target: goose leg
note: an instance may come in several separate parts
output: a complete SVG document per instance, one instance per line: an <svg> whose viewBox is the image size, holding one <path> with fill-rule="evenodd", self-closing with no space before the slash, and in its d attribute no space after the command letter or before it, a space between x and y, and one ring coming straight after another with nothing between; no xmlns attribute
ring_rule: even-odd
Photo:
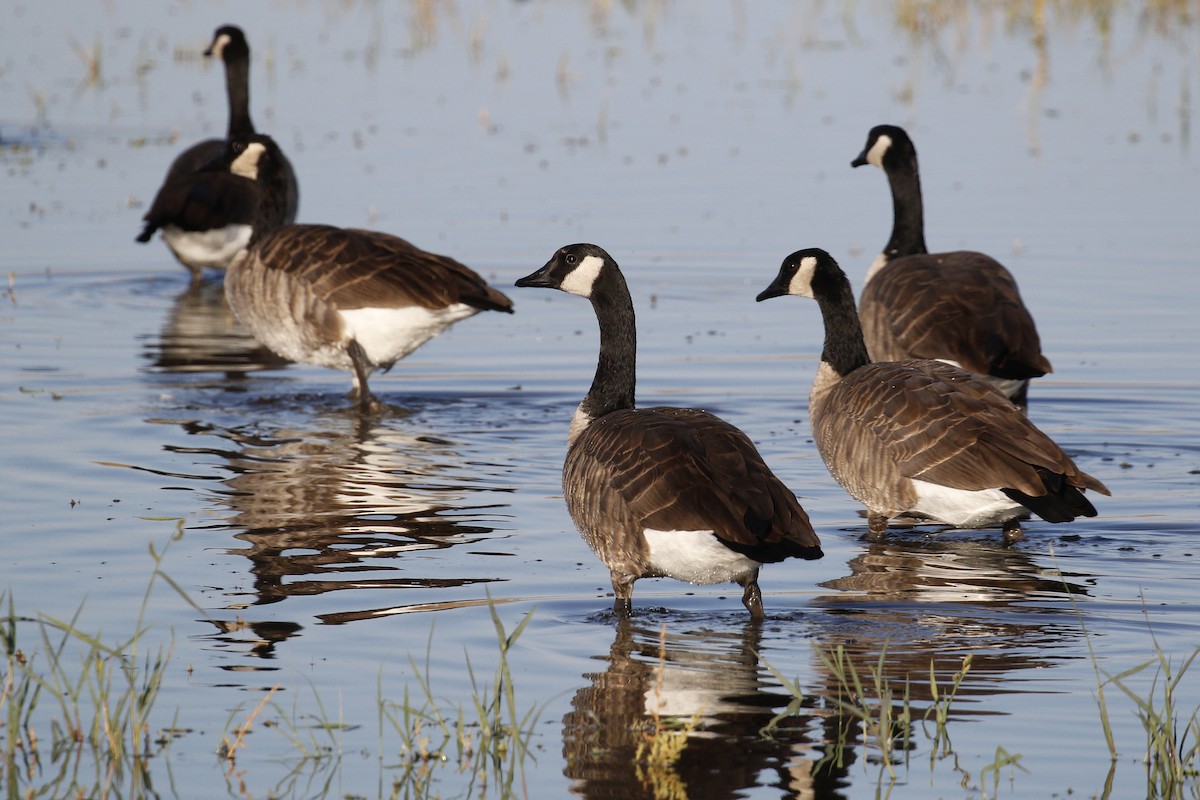
<svg viewBox="0 0 1200 800"><path fill-rule="evenodd" d="M869 527L867 536L867 540L871 542L877 542L882 540L885 534L887 528L888 518L886 515L869 512L868 517L868 523Z"/></svg>
<svg viewBox="0 0 1200 800"><path fill-rule="evenodd" d="M1025 536L1021 528L1020 522L1019 518L1015 517L1003 523L1003 532L1005 544L1011 544L1023 540Z"/></svg>
<svg viewBox="0 0 1200 800"><path fill-rule="evenodd" d="M762 602L761 591L757 581L759 570L756 569L737 581L744 589L742 601L749 612L752 620L761 621L764 617Z"/></svg>
<svg viewBox="0 0 1200 800"><path fill-rule="evenodd" d="M349 397L358 401L362 413L375 413L383 406L370 393L367 383L369 372L366 355L357 340L351 340L347 347L347 352L351 359L353 370L353 386Z"/></svg>
<svg viewBox="0 0 1200 800"><path fill-rule="evenodd" d="M613 610L618 617L625 618L632 616L632 594L635 578L627 575L611 572L611 581L615 595Z"/></svg>

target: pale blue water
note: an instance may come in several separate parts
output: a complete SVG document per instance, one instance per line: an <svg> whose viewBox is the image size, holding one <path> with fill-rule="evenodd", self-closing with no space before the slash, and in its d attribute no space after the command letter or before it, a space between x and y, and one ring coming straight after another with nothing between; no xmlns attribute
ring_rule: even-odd
<svg viewBox="0 0 1200 800"><path fill-rule="evenodd" d="M1030 30L992 11L958 5L933 40L909 41L889 4L585 3L166 5L117 1L60 14L49 6L15 5L0 37L0 128L3 198L0 321L0 500L5 534L0 579L23 615L44 613L116 639L134 630L158 551L162 569L204 612L158 581L146 608L147 646L174 644L154 727L190 729L148 762L151 789L126 776L120 796L391 796L401 760L399 737L378 725L378 689L394 703L414 689L414 659L446 709L471 701L470 672L489 682L498 650L487 598L509 630L533 613L510 656L520 708L543 704L524 778L528 796L666 796L682 782L688 797L865 797L881 783L891 798L1105 796L1110 761L1099 722L1085 628L1103 669L1115 675L1152 657L1156 642L1177 666L1200 641L1195 563L1200 505L1195 204L1198 165L1191 141L1200 29L1173 18L1166 34L1123 9L1103 40L1092 17L1050 8L1042 89ZM822 336L816 306L799 300L753 303L789 251L815 245L834 252L856 284L891 227L886 181L878 170L849 168L874 123L905 124L920 150L930 246L990 251L1016 273L1056 372L1033 386L1030 416L1112 489L1095 520L1028 525L1028 540L1006 550L995 531L864 543L858 508L828 476L809 438L806 398ZM374 390L408 412L363 425L347 403L348 375L272 362L232 322L215 281L194 293L162 244L132 241L167 162L186 144L225 129L221 72L196 57L219 23L243 24L254 52L252 106L257 125L280 139L301 177L301 220L386 229L472 265L514 298L518 313L469 319L376 380ZM573 530L558 492L567 423L595 368L595 322L577 297L509 288L561 245L583 239L603 244L624 266L639 310L639 400L706 407L742 426L804 503L822 537L826 559L763 569L767 625L754 632L733 588L640 581L631 627L610 619L607 575ZM864 673L886 646L885 674L925 710L931 659L942 683L973 654L949 725L956 757L931 762L924 737L892 781L856 730L843 767L814 773L823 743L838 733L827 703L833 680L818 655L842 644ZM231 779L214 754L223 734L278 683L281 712L338 719L354 727L333 736L340 758L303 762L279 730L257 725ZM659 700L665 713L702 722L674 773L638 778L632 730ZM1120 753L1107 797L1144 796L1143 735L1130 700L1106 688ZM804 706L767 739L758 733L789 701L768 665L805 690ZM486 794L451 765L437 768L440 796ZM102 84L89 85L72 44L100 47ZM1176 691L1184 722L1200 704L1200 679L1188 673ZM997 746L1022 758L991 784ZM1149 671L1129 680L1144 696L1152 691ZM37 631L24 623L22 646L33 649ZM667 670L656 673L665 625ZM20 785L48 786L49 771Z"/></svg>

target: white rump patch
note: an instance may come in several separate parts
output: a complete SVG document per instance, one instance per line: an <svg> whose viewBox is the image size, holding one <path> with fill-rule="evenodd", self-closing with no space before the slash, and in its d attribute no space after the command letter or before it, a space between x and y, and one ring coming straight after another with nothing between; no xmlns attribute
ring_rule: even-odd
<svg viewBox="0 0 1200 800"><path fill-rule="evenodd" d="M998 489L991 489L974 491L955 489L919 480L913 480L918 502L908 511L914 511L956 527L969 528L983 527L1000 523L1013 518L1023 511L1024 507L1014 501Z"/></svg>
<svg viewBox="0 0 1200 800"><path fill-rule="evenodd" d="M213 268L224 269L237 253L241 251L249 242L252 232L251 225L231 225L205 231L186 231L172 225L162 227L162 237L183 264L196 268Z"/></svg>
<svg viewBox="0 0 1200 800"><path fill-rule="evenodd" d="M889 135L880 135L867 153L867 162L882 169L883 167L883 158L894 142Z"/></svg>
<svg viewBox="0 0 1200 800"><path fill-rule="evenodd" d="M384 308L372 307L339 311L348 337L357 341L370 361L376 364L389 364L405 356L449 326L478 312L477 308L461 303L440 309L428 309L417 306L398 308Z"/></svg>
<svg viewBox="0 0 1200 800"><path fill-rule="evenodd" d="M675 530L665 531L646 528L643 533L649 547L649 561L651 568L667 576L693 584L708 584L728 582L747 574L760 566L759 562L730 549L721 543L712 531L685 531Z"/></svg>
<svg viewBox="0 0 1200 800"><path fill-rule="evenodd" d="M595 282L599 275L604 263L603 259L594 255L589 255L584 258L566 277L562 282L560 287L563 291L590 299Z"/></svg>
<svg viewBox="0 0 1200 800"><path fill-rule="evenodd" d="M231 37L227 34L222 34L217 37L211 48L211 56L217 58L223 58L223 51L231 43Z"/></svg>
<svg viewBox="0 0 1200 800"><path fill-rule="evenodd" d="M801 259L799 267L789 283L788 294L811 298L813 297L812 280L817 264L817 259L812 256L806 256Z"/></svg>
<svg viewBox="0 0 1200 800"><path fill-rule="evenodd" d="M230 169L232 173L252 180L257 180L259 160L266 151L266 147L260 142L255 141L248 144L246 148L232 163Z"/></svg>

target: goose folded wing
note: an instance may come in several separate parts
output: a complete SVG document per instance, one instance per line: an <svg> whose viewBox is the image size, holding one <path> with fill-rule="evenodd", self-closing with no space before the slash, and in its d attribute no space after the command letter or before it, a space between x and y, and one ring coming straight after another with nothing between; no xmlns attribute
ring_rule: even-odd
<svg viewBox="0 0 1200 800"><path fill-rule="evenodd" d="M878 358L951 358L972 372L1014 379L1039 377L1052 370L1049 361L1043 356L1034 321L1021 300L1014 278L1004 266L982 253L964 251L934 255L927 254L895 259L864 288L864 319L874 326L884 326L895 344L878 354Z"/></svg>
<svg viewBox="0 0 1200 800"><path fill-rule="evenodd" d="M964 490L979 490L1006 486L1035 496L1045 492L1037 467L1053 469L1066 458L1052 441L1038 430L992 386L964 371L940 362L915 360L873 364L856 372L841 408L875 439L881 449L905 477Z"/></svg>
<svg viewBox="0 0 1200 800"><path fill-rule="evenodd" d="M392 307L413 306L436 309L462 303L481 310L512 311L512 303L505 295L487 285L480 275L454 259L425 251L404 239L390 234L347 228L344 232L346 256L339 265L340 273L329 278L329 286L339 307L351 308L385 304Z"/></svg>
<svg viewBox="0 0 1200 800"><path fill-rule="evenodd" d="M639 526L659 530L710 530L730 547L763 561L777 560L820 545L807 516L793 494L768 470L750 440L739 430L709 413L690 409L654 408L612 413L592 423L581 445L606 467L608 485L619 494Z"/></svg>

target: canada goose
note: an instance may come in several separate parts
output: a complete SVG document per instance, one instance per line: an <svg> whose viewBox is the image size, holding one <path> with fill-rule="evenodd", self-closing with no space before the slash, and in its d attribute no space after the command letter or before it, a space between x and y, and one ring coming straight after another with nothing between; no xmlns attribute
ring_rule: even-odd
<svg viewBox="0 0 1200 800"><path fill-rule="evenodd" d="M447 327L482 310L512 312L512 303L504 294L488 286L480 275L453 259L424 251L404 240L386 233L321 225L279 225L284 184L278 147L269 136L257 135L232 139L225 155L231 172L255 181L262 195L249 244L227 267L224 286L229 305L258 341L289 360L352 371L353 387L350 394L365 412L382 408L368 390L367 379L375 369L386 369Z"/></svg>
<svg viewBox="0 0 1200 800"><path fill-rule="evenodd" d="M1110 495L1102 482L1081 471L1059 447L987 381L952 365L927 358L873 363L868 356L848 279L832 257L821 249L805 249L788 256L773 283L756 297L759 301L788 294L814 298L821 308L825 331L824 348L809 399L810 420L816 444L831 474L846 491L868 507L869 539L880 539L891 516L911 514L958 527L981 527L1000 523L1008 543L1023 538L1019 518L1027 509L1049 522L1063 522L1097 513L1081 490L1086 488Z"/></svg>
<svg viewBox="0 0 1200 800"><path fill-rule="evenodd" d="M136 241L147 243L159 229L164 240L179 262L191 271L193 282L200 280L205 268L223 269L248 242L258 194L246 181L232 178L226 170L216 168L229 139L254 135L255 130L249 111L249 47L241 28L226 25L217 29L205 56L221 58L225 66L229 113L227 139L208 139L189 147L174 160L144 219L145 224ZM285 188L282 198L285 223L294 221L298 208L299 197L297 179L290 163L280 151Z"/></svg>
<svg viewBox="0 0 1200 800"><path fill-rule="evenodd" d="M754 620L763 618L761 594L757 581L760 565L790 558L816 559L823 556L818 538L796 497L769 469L747 436L728 422L701 410L667 407L635 408L636 336L633 304L623 274L608 253L594 244L575 244L560 249L543 268L515 282L518 287L556 288L591 300L600 327L600 352L594 380L571 421L563 473L563 490L569 513L584 539L610 571L615 597L614 612L624 617L632 613L632 587L637 578L666 576L698 585L732 581L744 587L743 602Z"/></svg>
<svg viewBox="0 0 1200 800"><path fill-rule="evenodd" d="M1029 380L1052 371L1051 363L1042 355L1037 328L1019 293L1015 279L1005 267L987 255L969 250L930 254L924 240L923 207L916 150L907 133L900 126L880 125L871 130L862 153L850 163L854 168L869 163L886 171L893 197L894 219L892 236L867 273L859 307L864 336L872 358L880 362L912 358L928 358L947 361L988 379L1018 406L1025 408Z"/></svg>

